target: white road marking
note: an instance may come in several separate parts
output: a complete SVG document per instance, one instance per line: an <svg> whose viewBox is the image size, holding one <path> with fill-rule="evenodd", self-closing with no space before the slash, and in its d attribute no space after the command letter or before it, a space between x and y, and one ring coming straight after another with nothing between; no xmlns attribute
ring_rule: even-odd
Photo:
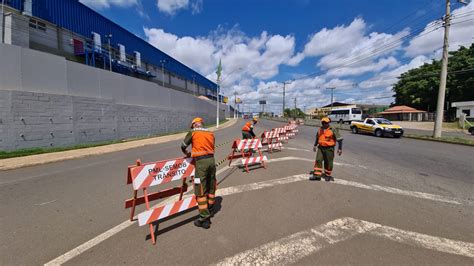
<svg viewBox="0 0 474 266"><path fill-rule="evenodd" d="M283 147L283 149L292 150L302 151L309 152L314 152L311 150L304 149L289 147Z"/></svg>
<svg viewBox="0 0 474 266"><path fill-rule="evenodd" d="M376 185L369 185L356 182L340 179L336 179L333 183L341 185L350 186L371 190L378 191L407 196L418 198L447 203L455 204L460 205L458 204L463 204L462 200L450 197L422 192L412 191L403 190L391 187L382 186ZM466 203L469 205L469 202Z"/></svg>
<svg viewBox="0 0 474 266"><path fill-rule="evenodd" d="M284 157L272 159L269 159L266 163L280 162L285 161L294 160L310 162L314 163L315 160L313 159L304 158L300 157L288 156L289 157ZM334 165L352 167L356 167L353 165L344 163L334 162ZM231 165L231 167L239 166L242 164L239 162L233 162Z"/></svg>
<svg viewBox="0 0 474 266"><path fill-rule="evenodd" d="M217 265L284 265L294 263L301 259L310 255L324 248L349 239L360 234L366 233L408 245L424 248L446 253L470 257L474 258L474 243L453 240L399 229L348 217L335 220L319 226L289 236L237 254L231 257L226 258L217 263Z"/></svg>
<svg viewBox="0 0 474 266"><path fill-rule="evenodd" d="M79 255L103 242L118 233L126 229L130 226L136 223L136 216L134 221L127 220L116 226L99 235L88 241L75 248L56 258L45 264L46 265L61 265ZM178 196L173 196L157 204L152 207L153 208L176 201L178 198ZM229 166L225 166L216 172L216 176L231 168ZM188 194L193 190L189 190L186 194Z"/></svg>
<svg viewBox="0 0 474 266"><path fill-rule="evenodd" d="M33 205L37 206L41 206L56 202L58 200L56 199L54 200L53 200L41 203L35 204Z"/></svg>
<svg viewBox="0 0 474 266"><path fill-rule="evenodd" d="M279 185L287 184L305 180L308 180L308 174L302 174L300 175L296 175L283 178L266 181L255 183L247 184L219 189L215 193L220 196L224 196L241 193L245 192L250 191L258 190Z"/></svg>
<svg viewBox="0 0 474 266"><path fill-rule="evenodd" d="M128 220L101 234L45 264L46 265L60 265L70 260L127 228L136 222L136 220L132 222ZM463 204L459 200L438 195L419 192L401 190L389 187L385 187L373 185L368 185L360 183L338 179L336 179L335 184L343 185L372 190L381 191L435 201L457 204ZM300 174L278 179L226 188L218 189L216 195L225 196L250 191L262 189L270 187L308 180L309 176L308 174ZM153 208L176 201L179 197L175 196L167 199L153 206ZM303 159L305 158L291 157L285 157L271 160L268 160L272 162L299 159ZM226 166L215 173L219 175L232 167ZM193 190L189 190L186 194L189 194Z"/></svg>

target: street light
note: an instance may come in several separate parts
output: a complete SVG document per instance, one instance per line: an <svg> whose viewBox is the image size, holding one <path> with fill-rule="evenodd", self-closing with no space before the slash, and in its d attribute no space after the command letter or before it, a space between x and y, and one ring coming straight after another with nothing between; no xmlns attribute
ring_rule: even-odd
<svg viewBox="0 0 474 266"><path fill-rule="evenodd" d="M3 34L5 26L4 25L4 7L5 3L4 5L5 0L2 0L2 4L1 13L2 15L1 19L2 23L2 28L0 29L1 33L1 40L3 44L4 42L4 32Z"/></svg>
<svg viewBox="0 0 474 266"><path fill-rule="evenodd" d="M217 111L216 118L216 128L219 128L219 108L220 100L219 102L220 88L220 84L221 84L229 77L234 73L239 70L241 70L244 68L240 67L227 74L227 76L223 79L219 79L219 76L217 81L216 98L216 113Z"/></svg>
<svg viewBox="0 0 474 266"><path fill-rule="evenodd" d="M285 81L287 82L283 82L283 104L282 117L284 117L285 111L285 101L286 85L288 85L292 83L292 81Z"/></svg>
<svg viewBox="0 0 474 266"><path fill-rule="evenodd" d="M325 89L331 90L331 109L333 108L334 98L333 99L334 93L334 89L335 91L336 87L330 87Z"/></svg>
<svg viewBox="0 0 474 266"><path fill-rule="evenodd" d="M168 61L164 59L163 59L161 60L160 61L162 68L162 84L163 88L165 86L164 83L164 74L165 76L164 71L164 64Z"/></svg>
<svg viewBox="0 0 474 266"><path fill-rule="evenodd" d="M111 73L112 70L112 60L111 56L112 58L111 47L111 42L112 34L109 34L105 36L108 38L109 58L109 69Z"/></svg>
<svg viewBox="0 0 474 266"><path fill-rule="evenodd" d="M197 76L193 74L192 76L194 89L193 90L195 97L196 95L197 87L195 81L195 77Z"/></svg>
<svg viewBox="0 0 474 266"><path fill-rule="evenodd" d="M234 73L238 71L244 70L243 69L243 67L240 67L232 71L228 74L227 75L224 79L221 80L220 84L221 84ZM236 117L236 104L237 106L236 99L237 93L234 89L234 120Z"/></svg>

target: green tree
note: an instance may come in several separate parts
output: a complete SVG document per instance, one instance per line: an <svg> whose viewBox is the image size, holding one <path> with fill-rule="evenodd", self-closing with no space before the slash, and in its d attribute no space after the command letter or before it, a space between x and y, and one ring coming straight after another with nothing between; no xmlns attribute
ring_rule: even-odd
<svg viewBox="0 0 474 266"><path fill-rule="evenodd" d="M290 117L290 118L294 117L299 118L303 118L305 117L305 113L299 108L293 109L286 108L284 112L284 117Z"/></svg>
<svg viewBox="0 0 474 266"><path fill-rule="evenodd" d="M402 74L399 80L393 87L395 101L392 105L407 105L415 108L432 112L436 110L437 97L439 86L441 67L441 60L434 60L430 63L427 63L415 69L410 70ZM474 100L474 43L469 48L461 47L458 51L450 52L448 64L448 72L445 107L447 102L466 101ZM447 117L453 117L454 111L448 109Z"/></svg>

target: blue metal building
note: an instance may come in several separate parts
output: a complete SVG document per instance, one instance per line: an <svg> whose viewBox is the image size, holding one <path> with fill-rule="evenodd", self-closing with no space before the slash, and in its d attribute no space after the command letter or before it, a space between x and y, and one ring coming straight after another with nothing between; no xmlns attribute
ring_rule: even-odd
<svg viewBox="0 0 474 266"><path fill-rule="evenodd" d="M165 69L178 75L188 80L193 80L198 84L211 90L216 91L218 85L208 79L150 44L117 24L108 19L76 0L33 0L32 5L32 15L71 31L86 38L90 38L92 32L96 32L102 36L112 34L111 44L116 47L119 43L124 45L130 50L140 52L143 60L158 67L161 66L162 60L166 60ZM20 11L24 10L24 0L5 0L6 4ZM106 38L102 38L103 43Z"/></svg>

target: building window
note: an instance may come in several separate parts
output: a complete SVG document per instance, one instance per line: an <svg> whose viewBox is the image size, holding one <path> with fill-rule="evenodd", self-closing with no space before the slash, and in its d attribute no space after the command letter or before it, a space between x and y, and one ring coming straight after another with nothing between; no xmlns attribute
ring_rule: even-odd
<svg viewBox="0 0 474 266"><path fill-rule="evenodd" d="M462 109L462 113L466 114L467 117L470 117L470 109L464 109L463 111Z"/></svg>
<svg viewBox="0 0 474 266"><path fill-rule="evenodd" d="M45 32L46 30L46 24L42 22L32 18L33 19L30 19L29 23L29 27L32 28L40 30Z"/></svg>

